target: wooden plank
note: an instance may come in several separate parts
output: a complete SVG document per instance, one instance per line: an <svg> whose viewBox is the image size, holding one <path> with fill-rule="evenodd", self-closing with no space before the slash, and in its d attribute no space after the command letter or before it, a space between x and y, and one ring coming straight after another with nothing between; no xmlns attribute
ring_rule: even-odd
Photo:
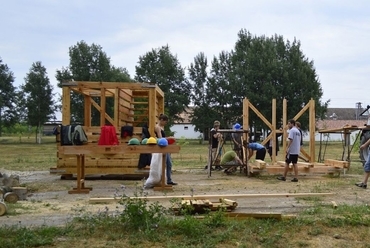
<svg viewBox="0 0 370 248"><path fill-rule="evenodd" d="M75 81L71 82L63 83L63 85L67 85L69 83L74 83L72 84L77 86L73 88L89 88L98 89L102 88L113 89L117 88L128 89L133 90L138 89L138 90L146 88L155 88L157 84L151 83L142 83L122 82L101 82L81 81Z"/></svg>
<svg viewBox="0 0 370 248"><path fill-rule="evenodd" d="M313 163L303 162L298 162L297 164L298 166L302 166L306 168L310 168L315 166L314 165Z"/></svg>
<svg viewBox="0 0 370 248"><path fill-rule="evenodd" d="M135 146L123 144L116 146L101 146L93 144L87 144L89 145L75 146L60 146L59 151L65 154L96 154L100 153L101 154L130 153L178 153L180 150L180 146L176 145L170 145L166 147L160 147L157 145L139 145Z"/></svg>
<svg viewBox="0 0 370 248"><path fill-rule="evenodd" d="M298 166L298 172L300 173L307 174L313 173L311 174L318 173L332 173L339 172L342 170L341 169L329 166L318 166L307 168L300 166ZM266 172L269 174L280 174L284 173L284 167L276 166L270 166L266 167ZM288 172L293 173L293 168L289 168Z"/></svg>
<svg viewBox="0 0 370 248"><path fill-rule="evenodd" d="M194 199L211 199L230 198L234 199L241 198L258 198L291 197L298 197L321 196L333 196L335 193L276 193L274 194L235 194L213 195L171 195L155 196L133 197L128 197L131 199L139 199L154 200L177 199L189 200ZM88 203L96 203L113 202L117 202L121 199L111 198L90 198Z"/></svg>
<svg viewBox="0 0 370 248"><path fill-rule="evenodd" d="M70 93L71 95L70 88L68 87L63 87L62 90L62 125L69 125L70 123L71 114L70 110L71 106L71 102Z"/></svg>
<svg viewBox="0 0 370 248"><path fill-rule="evenodd" d="M348 161L344 161L332 159L325 159L324 162L324 164L328 166L332 166L338 168L347 168L349 167L349 163Z"/></svg>
<svg viewBox="0 0 370 248"><path fill-rule="evenodd" d="M262 160L256 159L254 164L259 168L257 169L264 169L266 166L266 162L265 162Z"/></svg>

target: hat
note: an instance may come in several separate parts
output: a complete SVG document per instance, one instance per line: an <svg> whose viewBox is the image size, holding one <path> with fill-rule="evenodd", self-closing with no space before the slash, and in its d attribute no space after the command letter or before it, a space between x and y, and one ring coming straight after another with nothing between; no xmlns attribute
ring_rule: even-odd
<svg viewBox="0 0 370 248"><path fill-rule="evenodd" d="M220 126L220 122L216 120L215 122L214 120L214 126Z"/></svg>
<svg viewBox="0 0 370 248"><path fill-rule="evenodd" d="M141 143L142 145L146 145L148 140L148 138L143 138L145 139L142 139Z"/></svg>
<svg viewBox="0 0 370 248"><path fill-rule="evenodd" d="M234 126L234 129L238 130L241 129L241 125L238 123L237 122Z"/></svg>
<svg viewBox="0 0 370 248"><path fill-rule="evenodd" d="M136 138L132 138L128 141L128 145L140 145L140 141Z"/></svg>
<svg viewBox="0 0 370 248"><path fill-rule="evenodd" d="M167 140L169 145L176 143L176 139L172 137L168 137Z"/></svg>
<svg viewBox="0 0 370 248"><path fill-rule="evenodd" d="M164 147L168 146L168 142L166 138L162 138L158 139L158 144L160 147Z"/></svg>
<svg viewBox="0 0 370 248"><path fill-rule="evenodd" d="M156 145L157 143L157 142L156 138L152 137L150 137L149 139L148 137L147 144L150 145Z"/></svg>

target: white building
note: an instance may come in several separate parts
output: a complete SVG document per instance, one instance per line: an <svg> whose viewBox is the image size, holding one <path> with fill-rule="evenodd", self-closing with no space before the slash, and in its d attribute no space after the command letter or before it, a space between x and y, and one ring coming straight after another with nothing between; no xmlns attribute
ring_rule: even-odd
<svg viewBox="0 0 370 248"><path fill-rule="evenodd" d="M188 113L184 113L180 114L181 118L183 118L183 122L177 122L171 127L171 131L174 132L174 137L177 138L196 139L198 139L203 136L202 135L200 132L196 131L195 132L195 127L191 122L189 115L189 114L192 110L193 109L187 109L187 111Z"/></svg>

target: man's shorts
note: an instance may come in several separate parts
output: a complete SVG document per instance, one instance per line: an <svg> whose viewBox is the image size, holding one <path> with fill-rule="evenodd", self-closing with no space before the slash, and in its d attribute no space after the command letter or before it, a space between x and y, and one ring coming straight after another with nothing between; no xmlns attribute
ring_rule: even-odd
<svg viewBox="0 0 370 248"><path fill-rule="evenodd" d="M365 164L364 165L364 170L367 174L368 173L370 172L370 152L369 154Z"/></svg>
<svg viewBox="0 0 370 248"><path fill-rule="evenodd" d="M287 154L286 159L286 164L291 164L289 163L296 164L297 164L298 160L298 154Z"/></svg>

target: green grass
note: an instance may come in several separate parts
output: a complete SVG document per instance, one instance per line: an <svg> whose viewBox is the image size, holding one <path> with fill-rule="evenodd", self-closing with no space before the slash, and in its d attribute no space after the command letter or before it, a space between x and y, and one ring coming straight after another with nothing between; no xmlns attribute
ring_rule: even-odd
<svg viewBox="0 0 370 248"><path fill-rule="evenodd" d="M71 223L58 227L24 227L20 225L7 226L5 216L0 217L0 247L151 247L302 247L321 247L328 242L335 247L370 247L370 207L361 201L352 205L340 205L335 209L329 204L316 197L299 198L309 206L294 219L285 219L280 221L271 219L254 219L238 220L225 218L222 212L209 213L202 220L190 215L180 216L173 216L169 210L157 205L151 205L147 202L123 201L125 207L123 212L108 213L103 211L98 214L86 213ZM50 167L56 167L56 146L54 137L45 137L43 144L35 144L33 139L23 139L21 144L16 137L0 137L0 168L11 170L29 171L34 170L48 171ZM181 150L179 154L172 154L175 169L182 169L203 168L207 161L208 149L207 143L202 145L196 140L180 141ZM312 192L325 192L333 190L340 190L355 182L352 177L342 178L333 177L328 180L319 181L312 186ZM332 142L327 146L326 158L339 159L342 153L342 144L338 142ZM10 216L33 210L22 207L15 204L9 204L8 211ZM361 164L353 161L349 174L359 175L363 173ZM269 180L273 176L260 176L261 181L268 183L278 183L278 180ZM43 185L39 183L27 185L35 191L40 192ZM58 206L44 202L44 206L58 210ZM63 190L68 189L66 185L60 184L57 189ZM358 154L354 152L351 157L357 160ZM232 148L229 143L225 147L226 151ZM277 160L282 160L282 150ZM318 155L318 143L315 150Z"/></svg>

